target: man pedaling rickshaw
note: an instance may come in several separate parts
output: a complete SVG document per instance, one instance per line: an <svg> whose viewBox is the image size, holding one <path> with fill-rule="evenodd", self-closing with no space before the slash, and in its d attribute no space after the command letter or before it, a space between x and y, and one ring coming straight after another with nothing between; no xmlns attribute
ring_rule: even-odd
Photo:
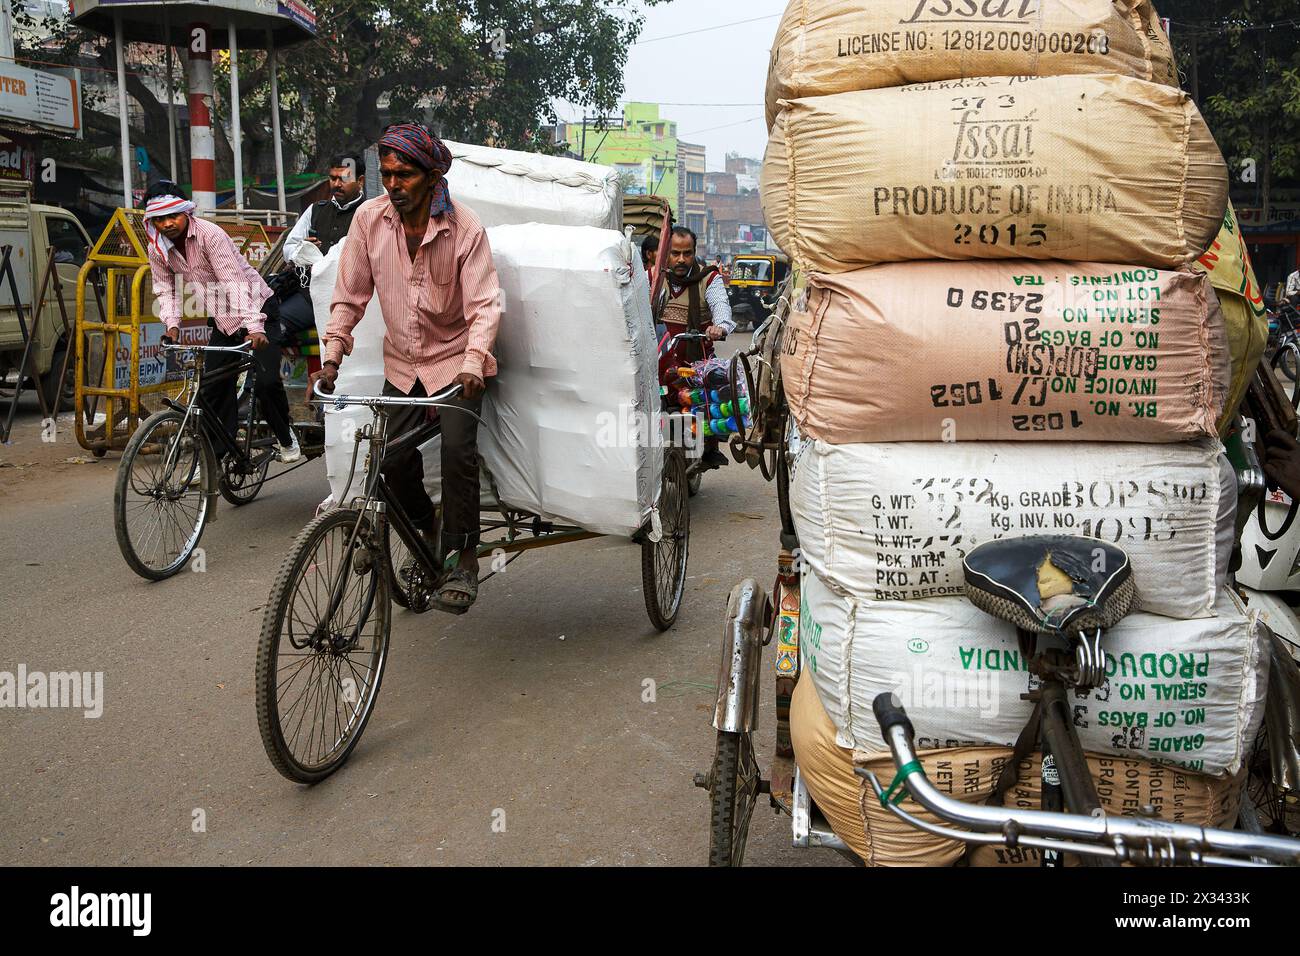
<svg viewBox="0 0 1300 956"><path fill-rule="evenodd" d="M704 333L711 342L723 340L735 328L725 283L716 268L703 266L696 257L697 242L695 233L687 227L677 226L672 229L667 266L666 283L656 310L657 320L665 325L667 338L687 331ZM719 451L719 438L705 438L702 463L707 469L728 465L728 459Z"/></svg>
<svg viewBox="0 0 1300 956"><path fill-rule="evenodd" d="M423 125L408 123L389 126L379 138L380 171L386 194L361 204L353 217L340 258L330 318L324 337L324 361L316 379L324 392L332 392L343 357L353 351L353 331L376 292L386 326L384 342L385 395L427 397L455 383L462 387L462 396L448 402L473 414L441 408L442 549L437 548L436 510L424 487L422 454L416 447L386 458L383 471L387 483L434 554L457 555L455 566L441 582L437 600L451 607L469 607L477 598L480 482L477 430L486 377L497 373L492 351L501 315L498 279L484 226L466 204L453 204L444 176L453 162L449 149ZM389 437L394 440L423 424L427 409L412 405L389 412Z"/></svg>

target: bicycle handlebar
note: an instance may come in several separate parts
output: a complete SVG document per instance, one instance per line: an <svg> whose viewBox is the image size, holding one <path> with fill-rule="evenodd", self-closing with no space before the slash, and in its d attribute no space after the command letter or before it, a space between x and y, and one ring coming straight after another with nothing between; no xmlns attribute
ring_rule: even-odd
<svg viewBox="0 0 1300 956"><path fill-rule="evenodd" d="M322 391L321 383L318 379L314 384L313 394L315 399L331 404L338 410L351 405L386 406L413 406L440 407L463 392L463 386L457 383L431 396L420 397L380 395L374 396L335 394Z"/></svg>
<svg viewBox="0 0 1300 956"><path fill-rule="evenodd" d="M1095 816L972 804L953 799L932 786L918 761L913 741L914 731L903 707L894 703L892 693L883 693L873 701L873 708L899 774L888 792L872 772L860 767L854 772L868 780L883 806L910 824L930 832L973 843L1016 843L1043 848L1052 848L1141 864L1169 864L1191 862L1224 866L1255 865L1251 857L1289 865L1300 865L1300 840L1233 831L1213 829L1143 817ZM888 800L899 782L904 783L913 799L944 822L974 832L954 831L932 825L909 814Z"/></svg>
<svg viewBox="0 0 1300 956"><path fill-rule="evenodd" d="M171 343L163 342L160 347L164 350L245 353L251 351L252 345L251 341L246 341L237 346L186 345L178 343Z"/></svg>

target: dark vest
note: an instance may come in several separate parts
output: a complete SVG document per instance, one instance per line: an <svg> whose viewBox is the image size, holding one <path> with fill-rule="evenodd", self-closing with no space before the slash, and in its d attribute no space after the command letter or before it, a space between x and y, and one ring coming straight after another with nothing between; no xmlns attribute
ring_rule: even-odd
<svg viewBox="0 0 1300 956"><path fill-rule="evenodd" d="M344 210L340 210L331 199L315 203L312 208L311 227L319 241L322 254L328 253L331 247L347 234L354 214L361 204L360 200Z"/></svg>

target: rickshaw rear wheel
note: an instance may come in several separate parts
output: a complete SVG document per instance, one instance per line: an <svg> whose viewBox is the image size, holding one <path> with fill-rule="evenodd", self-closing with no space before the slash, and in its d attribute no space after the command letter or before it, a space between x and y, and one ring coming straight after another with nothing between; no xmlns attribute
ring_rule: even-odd
<svg viewBox="0 0 1300 956"><path fill-rule="evenodd" d="M684 450L672 447L665 455L663 481L659 505L662 533L659 541L642 540L642 584L647 613L656 630L666 631L676 622L684 591L688 555L690 523L688 478Z"/></svg>
<svg viewBox="0 0 1300 956"><path fill-rule="evenodd" d="M709 775L710 812L710 838L708 866L713 867L738 867L742 865L750 821L760 788L760 776L751 733L718 731L714 762Z"/></svg>

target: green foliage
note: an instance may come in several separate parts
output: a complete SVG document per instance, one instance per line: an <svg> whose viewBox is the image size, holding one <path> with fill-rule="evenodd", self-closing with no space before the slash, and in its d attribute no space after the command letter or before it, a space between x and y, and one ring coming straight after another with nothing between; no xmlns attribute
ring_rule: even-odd
<svg viewBox="0 0 1300 956"><path fill-rule="evenodd" d="M1186 88L1195 74L1198 100L1222 150L1239 177L1243 162L1253 158L1262 176L1271 179L1300 179L1300 9L1294 0L1166 0L1156 3L1162 15L1172 18L1171 36Z"/></svg>
<svg viewBox="0 0 1300 956"><path fill-rule="evenodd" d="M298 149L303 171L315 171L329 154L374 141L387 122L410 118L427 121L448 138L536 151L553 149L539 127L553 120L551 100L562 99L599 113L613 112L621 94L628 49L640 33L644 21L639 0L310 0L317 16L318 38L279 53L279 81L285 141ZM241 108L245 163L250 165L270 152L270 78L268 59L261 51L244 50L240 56ZM39 49L25 54L87 68L115 67L111 41L63 23L47 24L54 32ZM146 127L132 130L132 141L146 145L157 166L166 166L166 111L145 84L133 79L129 94L142 105ZM103 107L103 115L87 118L88 137L105 146L116 121L114 103L91 103L88 108ZM213 60L218 76L217 115L225 114L226 62L220 55ZM133 68L142 48L135 47L129 55ZM183 83L183 64L178 60L178 81ZM670 0L643 0L650 6Z"/></svg>
<svg viewBox="0 0 1300 956"><path fill-rule="evenodd" d="M413 118L427 121L448 138L539 151L552 148L537 132L542 124L553 120L550 104L555 97L598 110L613 110L621 91L628 48L638 35L644 20L632 0L316 0L318 40L289 49L281 56L280 87L285 108L286 133L305 153L304 169L316 168L327 155L353 145L373 142L387 122ZM247 91L257 102L269 100L269 76L264 67L251 76Z"/></svg>

